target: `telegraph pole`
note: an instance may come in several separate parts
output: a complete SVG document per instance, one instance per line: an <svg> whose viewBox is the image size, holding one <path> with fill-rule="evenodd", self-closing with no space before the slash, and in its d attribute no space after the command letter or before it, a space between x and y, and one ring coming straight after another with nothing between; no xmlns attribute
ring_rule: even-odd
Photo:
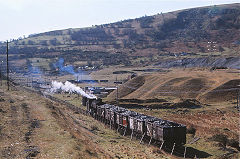
<svg viewBox="0 0 240 159"><path fill-rule="evenodd" d="M237 110L239 107L239 90L237 90Z"/></svg>
<svg viewBox="0 0 240 159"><path fill-rule="evenodd" d="M117 89L116 90L116 104L119 104L119 100L118 97L119 99L118 95L119 97L118 93L119 95L118 88L118 79L116 74L116 80L115 81Z"/></svg>
<svg viewBox="0 0 240 159"><path fill-rule="evenodd" d="M237 107L239 110L240 112L240 89L238 89L237 92Z"/></svg>
<svg viewBox="0 0 240 159"><path fill-rule="evenodd" d="M239 116L240 116L240 89L238 89L237 92L237 108ZM239 126L240 128L240 117L238 121ZM239 142L240 140L240 135L239 137ZM239 143L239 148L240 146L240 141ZM239 84L238 86L240 86Z"/></svg>
<svg viewBox="0 0 240 159"><path fill-rule="evenodd" d="M8 40L7 43L7 86L9 91L9 63L8 60L9 62L8 55Z"/></svg>
<svg viewBox="0 0 240 159"><path fill-rule="evenodd" d="M2 79L3 75L2 77L3 72L3 68L2 63L4 61L0 61L1 65L0 63L1 68L0 75L1 85L2 87Z"/></svg>
<svg viewBox="0 0 240 159"><path fill-rule="evenodd" d="M116 101L117 105L119 105L119 100L118 97L119 99L118 95L119 97L118 92L118 86L117 84L117 88Z"/></svg>

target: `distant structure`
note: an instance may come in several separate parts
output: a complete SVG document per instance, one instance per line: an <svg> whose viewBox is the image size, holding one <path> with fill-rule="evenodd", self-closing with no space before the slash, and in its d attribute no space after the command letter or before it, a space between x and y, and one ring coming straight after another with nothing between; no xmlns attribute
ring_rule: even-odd
<svg viewBox="0 0 240 159"><path fill-rule="evenodd" d="M207 49L209 52L213 52L217 51L217 42L215 41L208 41L207 44Z"/></svg>

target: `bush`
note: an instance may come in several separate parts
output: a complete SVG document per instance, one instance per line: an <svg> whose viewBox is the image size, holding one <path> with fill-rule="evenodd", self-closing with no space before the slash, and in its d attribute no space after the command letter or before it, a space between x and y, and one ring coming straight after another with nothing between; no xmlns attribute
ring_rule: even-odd
<svg viewBox="0 0 240 159"><path fill-rule="evenodd" d="M4 102L6 100L4 98L0 97L0 102Z"/></svg>
<svg viewBox="0 0 240 159"><path fill-rule="evenodd" d="M12 99L9 100L10 103L14 103L15 101Z"/></svg>
<svg viewBox="0 0 240 159"><path fill-rule="evenodd" d="M228 140L227 136L223 134L217 134L213 135L210 139L210 140L218 142L222 145L220 146L226 147Z"/></svg>
<svg viewBox="0 0 240 159"><path fill-rule="evenodd" d="M153 148L152 153L158 154L162 154L161 150L158 148Z"/></svg>
<svg viewBox="0 0 240 159"><path fill-rule="evenodd" d="M223 134L217 134L213 135L210 139L209 137L210 140L218 142L220 145L221 146L225 147L228 146L235 148L239 151L240 151L239 143L238 139L227 139L229 138L225 135Z"/></svg>
<svg viewBox="0 0 240 159"><path fill-rule="evenodd" d="M195 135L196 131L196 127L195 129L192 125L187 129L187 133L190 134L191 134Z"/></svg>
<svg viewBox="0 0 240 159"><path fill-rule="evenodd" d="M99 128L97 126L93 125L91 127L91 131L99 131Z"/></svg>
<svg viewBox="0 0 240 159"><path fill-rule="evenodd" d="M22 103L21 106L21 107L26 108L27 108L28 105L26 103Z"/></svg>
<svg viewBox="0 0 240 159"><path fill-rule="evenodd" d="M231 139L227 141L227 145L237 149L240 150L239 143L237 139Z"/></svg>

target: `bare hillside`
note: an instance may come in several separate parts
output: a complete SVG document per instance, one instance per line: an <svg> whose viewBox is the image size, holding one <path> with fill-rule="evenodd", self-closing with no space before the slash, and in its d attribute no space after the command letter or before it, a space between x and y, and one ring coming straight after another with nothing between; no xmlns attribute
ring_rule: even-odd
<svg viewBox="0 0 240 159"><path fill-rule="evenodd" d="M172 71L167 73L157 73L149 75L144 75L137 77L119 87L120 98L125 99L139 99L143 100L150 99L158 99L170 97L177 100L182 99L195 99L200 101L204 103L215 102L230 101L234 101L237 94L237 89L240 84L240 78L237 73L233 73L229 70L219 70L211 71L207 70L187 69L184 70L180 69L176 69ZM108 97L109 100L115 100L116 95L116 91L111 94ZM132 91L124 91L129 89ZM144 81L144 84L141 83ZM143 79L145 80L138 80Z"/></svg>

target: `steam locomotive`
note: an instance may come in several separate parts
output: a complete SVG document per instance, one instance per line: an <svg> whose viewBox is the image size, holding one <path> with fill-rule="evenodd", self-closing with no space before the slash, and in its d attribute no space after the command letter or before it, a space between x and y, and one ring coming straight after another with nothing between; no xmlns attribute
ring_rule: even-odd
<svg viewBox="0 0 240 159"><path fill-rule="evenodd" d="M119 130L119 129L124 130L123 134L131 134L131 139L133 134L140 134L144 138L149 138L150 142L149 143L153 140L163 143L182 145L186 144L186 126L181 124L166 120L142 114L120 107L113 105L106 104L102 103L101 99L90 99L86 97L82 97L82 105L87 107L87 112L94 118L101 121L106 124L110 126L111 128Z"/></svg>

